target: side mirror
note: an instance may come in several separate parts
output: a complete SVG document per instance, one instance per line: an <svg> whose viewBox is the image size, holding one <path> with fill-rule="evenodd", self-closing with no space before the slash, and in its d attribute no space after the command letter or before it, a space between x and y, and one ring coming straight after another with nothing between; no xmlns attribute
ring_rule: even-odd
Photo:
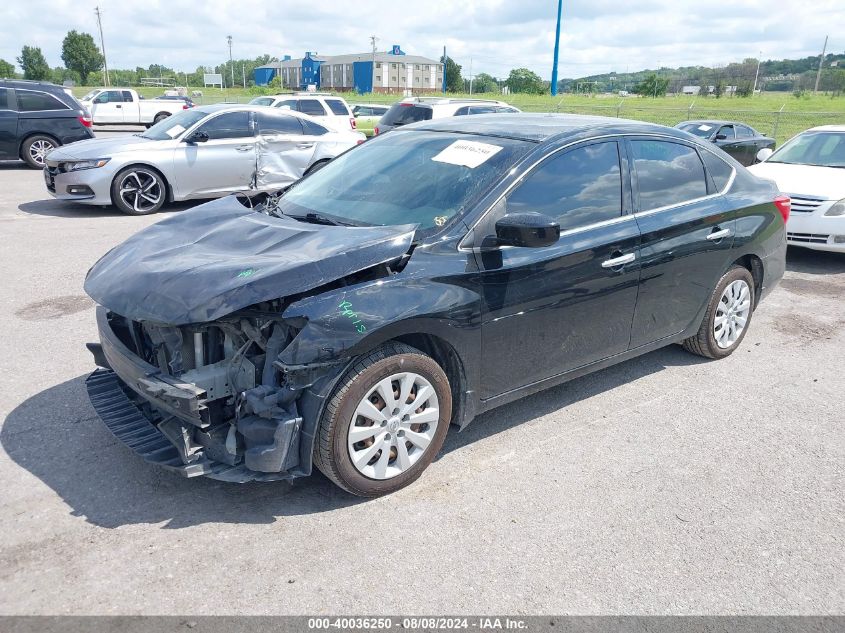
<svg viewBox="0 0 845 633"><path fill-rule="evenodd" d="M725 140L727 139L727 135L725 134L717 134L714 138L714 140L718 141L719 140Z"/></svg>
<svg viewBox="0 0 845 633"><path fill-rule="evenodd" d="M497 221L495 227L497 240L499 245L505 245L534 248L552 245L558 241L560 234L560 226L555 220L542 214L532 212L507 214Z"/></svg>
<svg viewBox="0 0 845 633"><path fill-rule="evenodd" d="M757 151L756 158L758 162L763 162L767 160L774 152L771 148L764 148Z"/></svg>
<svg viewBox="0 0 845 633"><path fill-rule="evenodd" d="M185 142L192 144L203 143L208 141L209 137L207 133L200 131L195 132L185 139Z"/></svg>

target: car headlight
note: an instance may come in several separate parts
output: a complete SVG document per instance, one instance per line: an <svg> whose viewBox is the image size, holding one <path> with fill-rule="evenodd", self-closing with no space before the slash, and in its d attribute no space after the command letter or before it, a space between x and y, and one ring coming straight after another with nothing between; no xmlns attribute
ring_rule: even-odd
<svg viewBox="0 0 845 633"><path fill-rule="evenodd" d="M845 198L837 202L833 205L825 212L824 216L841 216L845 215Z"/></svg>
<svg viewBox="0 0 845 633"><path fill-rule="evenodd" d="M63 167L65 172L69 172L103 167L105 165L110 161L110 158L86 160L64 162Z"/></svg>

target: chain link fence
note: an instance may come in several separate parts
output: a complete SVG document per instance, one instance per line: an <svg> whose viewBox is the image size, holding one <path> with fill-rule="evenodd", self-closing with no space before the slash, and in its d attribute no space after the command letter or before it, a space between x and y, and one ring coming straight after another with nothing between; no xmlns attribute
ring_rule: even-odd
<svg viewBox="0 0 845 633"><path fill-rule="evenodd" d="M773 137L779 145L798 133L815 126L831 124L845 124L845 114L832 112L768 111L698 107L693 104L686 108L657 108L638 105L620 101L617 105L559 105L553 111L562 113L585 114L629 119L673 126L683 121L707 119L735 121L749 125L762 134ZM546 112L550 109L545 106L522 106L523 111Z"/></svg>

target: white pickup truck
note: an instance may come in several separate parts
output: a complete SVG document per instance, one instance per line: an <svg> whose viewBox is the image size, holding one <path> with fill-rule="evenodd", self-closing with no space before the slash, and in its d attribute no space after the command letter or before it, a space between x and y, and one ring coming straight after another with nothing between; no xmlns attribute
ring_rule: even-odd
<svg viewBox="0 0 845 633"><path fill-rule="evenodd" d="M151 125L158 122L167 117L189 107L186 103L180 100L141 99L136 91L128 88L99 88L91 91L80 100L82 105L90 112L94 125Z"/></svg>

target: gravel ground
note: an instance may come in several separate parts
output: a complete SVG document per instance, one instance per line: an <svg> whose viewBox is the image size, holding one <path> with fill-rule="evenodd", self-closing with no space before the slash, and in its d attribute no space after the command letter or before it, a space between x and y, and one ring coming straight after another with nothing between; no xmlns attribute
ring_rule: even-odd
<svg viewBox="0 0 845 633"><path fill-rule="evenodd" d="M485 414L460 434L453 430L440 457L414 486L386 498L366 502L346 495L319 475L293 483L233 485L202 479L186 480L145 464L109 434L89 405L82 381L94 367L83 343L96 339L93 305L81 288L90 264L115 244L166 215L140 218L53 201L45 191L41 174L14 163L0 163L0 261L5 278L0 286L0 340L5 341L0 392L0 614L313 614L322 613L833 614L845 611L845 496L843 492L845 379L845 257L791 249L786 278L758 310L741 349L723 362L706 362L672 346Z"/></svg>

